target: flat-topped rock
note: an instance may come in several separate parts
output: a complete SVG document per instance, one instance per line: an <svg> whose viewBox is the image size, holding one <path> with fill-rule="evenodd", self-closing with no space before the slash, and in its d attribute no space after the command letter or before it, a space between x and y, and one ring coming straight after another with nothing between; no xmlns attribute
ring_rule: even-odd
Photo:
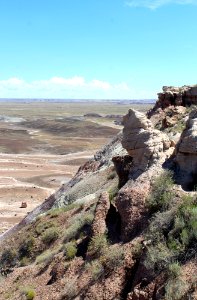
<svg viewBox="0 0 197 300"><path fill-rule="evenodd" d="M158 93L158 100L156 103L154 110L161 108L163 109L171 105L178 106L186 106L197 105L197 85L192 85L194 86L185 86L179 87L165 86L163 87L163 91L160 93Z"/></svg>

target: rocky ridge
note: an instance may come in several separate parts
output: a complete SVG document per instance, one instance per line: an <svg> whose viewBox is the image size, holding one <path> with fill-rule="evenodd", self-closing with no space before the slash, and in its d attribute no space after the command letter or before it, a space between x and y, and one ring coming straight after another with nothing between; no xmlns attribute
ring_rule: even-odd
<svg viewBox="0 0 197 300"><path fill-rule="evenodd" d="M197 269L196 252L197 247L196 220L197 197L195 192L197 163L197 146L196 129L197 111L195 106L190 114L186 107L197 103L197 88L185 86L181 88L164 87L154 108L146 115L131 109L123 119L124 129L113 141L96 154L94 158L80 168L74 178L34 211L15 229L16 237L12 231L2 238L0 265L1 272L12 272L5 281L7 286L0 286L0 299L12 290L11 299L16 300L22 295L16 284L35 286L35 300L48 299L106 299L141 300L156 299L170 300L197 299L197 284L196 273ZM176 120L183 122L183 127L176 141L168 130ZM55 237L46 245L46 235L51 229L58 230ZM33 238L35 243L21 256L21 249ZM37 255L43 256L49 246L51 254L49 258L43 260ZM26 266L21 268L21 257L26 259ZM11 262L5 254L13 255L17 252ZM162 116L160 121L157 115Z"/></svg>

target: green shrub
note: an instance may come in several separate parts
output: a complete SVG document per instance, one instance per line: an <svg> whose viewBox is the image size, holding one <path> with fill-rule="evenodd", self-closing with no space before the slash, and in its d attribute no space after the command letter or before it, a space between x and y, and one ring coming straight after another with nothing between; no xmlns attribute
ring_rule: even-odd
<svg viewBox="0 0 197 300"><path fill-rule="evenodd" d="M118 193L119 189L117 185L116 185L112 187L111 187L109 191L108 190L109 198L110 202L113 202Z"/></svg>
<svg viewBox="0 0 197 300"><path fill-rule="evenodd" d="M44 243L48 245L55 241L59 236L59 232L58 228L54 227L46 229L46 231L42 234L41 238Z"/></svg>
<svg viewBox="0 0 197 300"><path fill-rule="evenodd" d="M71 240L71 239L75 239L77 234L78 234L81 229L83 225L80 219L77 219L73 224L66 229L64 238L64 242L67 242Z"/></svg>
<svg viewBox="0 0 197 300"><path fill-rule="evenodd" d="M179 263L177 262L175 262L173 263L168 266L168 274L169 278L173 279L179 277L181 273L181 268Z"/></svg>
<svg viewBox="0 0 197 300"><path fill-rule="evenodd" d="M30 263L30 262L29 258L25 257L23 257L20 261L20 265L21 267L26 266Z"/></svg>
<svg viewBox="0 0 197 300"><path fill-rule="evenodd" d="M165 299L168 300L182 300L185 295L187 292L189 288L189 286L186 282L176 278L175 279L169 280L166 285L165 288Z"/></svg>
<svg viewBox="0 0 197 300"><path fill-rule="evenodd" d="M80 214L73 222L73 224L66 229L65 234L64 241L65 243L68 242L73 239L76 239L77 236L80 236L81 232L81 231L85 225L90 225L92 222L94 218L94 216L93 212L86 212L88 213Z"/></svg>
<svg viewBox="0 0 197 300"><path fill-rule="evenodd" d="M100 276L104 273L104 269L103 266L99 260L95 260L91 262L86 264L85 267L87 270L91 272L91 275L93 280L99 280L97 279L101 277Z"/></svg>
<svg viewBox="0 0 197 300"><path fill-rule="evenodd" d="M38 235L42 234L45 230L52 227L56 227L57 225L55 222L49 221L46 222L45 220L41 219L37 225L35 230Z"/></svg>
<svg viewBox="0 0 197 300"><path fill-rule="evenodd" d="M146 256L145 261L144 263L147 268L155 272L155 273L159 272L168 266L171 261L173 256L173 252L169 250L169 249L165 243L159 242L159 243L155 245L150 245L152 246L148 247Z"/></svg>
<svg viewBox="0 0 197 300"><path fill-rule="evenodd" d="M89 245L88 250L91 254L97 256L95 257L99 257L104 254L106 249L108 246L108 242L105 234L102 234L98 235L92 238Z"/></svg>
<svg viewBox="0 0 197 300"><path fill-rule="evenodd" d="M94 214L90 212L88 213L86 213L82 219L83 226L84 225L91 225L93 221L94 217Z"/></svg>
<svg viewBox="0 0 197 300"><path fill-rule="evenodd" d="M171 249L174 248L174 250L179 250L179 252L184 251L185 251L185 253L192 243L194 244L194 249L197 241L197 203L196 198L188 197L184 197L182 203L179 207L177 211L177 216L175 219L172 230L169 232L168 237L168 244Z"/></svg>
<svg viewBox="0 0 197 300"><path fill-rule="evenodd" d="M172 190L173 184L172 173L169 171L164 171L160 176L156 178L153 184L151 193L147 200L147 205L151 212L153 213L157 211L164 211L168 209L170 203L174 196L174 194Z"/></svg>
<svg viewBox="0 0 197 300"><path fill-rule="evenodd" d="M59 249L57 250L53 250L55 251L48 250L42 253L41 255L37 256L36 260L36 264L39 264L44 263L48 264L52 261L55 254L57 254Z"/></svg>
<svg viewBox="0 0 197 300"><path fill-rule="evenodd" d="M48 211L47 214L48 215L52 218L54 218L58 216L63 213L67 212L74 209L74 208L78 208L81 207L81 204L73 203L71 204L70 204L60 208L55 208Z"/></svg>
<svg viewBox="0 0 197 300"><path fill-rule="evenodd" d="M23 288L22 291L22 295L23 293L26 297L26 300L33 300L35 298L36 294L34 290L34 289L26 287L27 288Z"/></svg>
<svg viewBox="0 0 197 300"><path fill-rule="evenodd" d="M100 259L101 262L104 267L110 270L114 270L115 269L121 265L123 265L122 264L124 260L124 252L122 248L118 247L105 247L104 253L103 254Z"/></svg>
<svg viewBox="0 0 197 300"><path fill-rule="evenodd" d="M76 277L72 278L73 279L67 278L65 283L64 292L61 294L60 299L63 300L74 299L77 295L78 291L77 290L76 283L77 279L77 275Z"/></svg>
<svg viewBox="0 0 197 300"><path fill-rule="evenodd" d="M0 267L10 266L9 267L16 265L15 264L17 259L17 254L15 250L10 248L8 248L4 250L0 258Z"/></svg>
<svg viewBox="0 0 197 300"><path fill-rule="evenodd" d="M64 247L64 254L66 257L66 259L71 260L74 258L77 252L77 246L75 242L71 242L67 243Z"/></svg>
<svg viewBox="0 0 197 300"><path fill-rule="evenodd" d="M35 238L31 236L30 236L26 238L19 247L19 257L22 257L20 258L27 256L25 257L29 257L31 254L33 250L33 248L35 244Z"/></svg>

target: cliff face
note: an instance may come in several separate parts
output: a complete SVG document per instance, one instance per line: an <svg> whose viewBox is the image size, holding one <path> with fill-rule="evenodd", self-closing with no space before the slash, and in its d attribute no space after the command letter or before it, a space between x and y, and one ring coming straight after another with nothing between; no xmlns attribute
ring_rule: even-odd
<svg viewBox="0 0 197 300"><path fill-rule="evenodd" d="M197 86L186 86L180 87L164 86L163 88L163 92L159 93L158 96L158 100L156 104L155 109L161 108L164 109L169 106L173 105L174 106L187 106L196 105L197 103Z"/></svg>
<svg viewBox="0 0 197 300"><path fill-rule="evenodd" d="M197 167L196 109L189 115L184 105L192 105L196 100L195 87L173 88L164 88L154 108L147 116L131 109L124 118L124 130L112 142L96 154L94 158L81 167L73 179L33 212L12 232L4 238L1 246L0 269L2 274L11 272L0 287L0 299L6 299L8 292L13 291L10 299L17 300L26 295L18 286L34 286L35 300L76 299L95 299L160 300L197 299L197 255L197 213L197 196L195 191ZM183 129L175 142L167 129L171 128L172 118L176 118L183 123ZM162 131L155 128L151 120L155 120L162 115ZM164 120L168 120L164 127Z"/></svg>

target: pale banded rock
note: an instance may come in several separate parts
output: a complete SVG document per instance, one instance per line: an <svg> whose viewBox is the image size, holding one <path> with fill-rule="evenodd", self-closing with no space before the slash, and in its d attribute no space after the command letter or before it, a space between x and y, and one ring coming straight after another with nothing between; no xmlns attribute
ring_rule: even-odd
<svg viewBox="0 0 197 300"><path fill-rule="evenodd" d="M127 115L123 119L123 123L124 127L123 132L122 146L126 149L128 153L133 159L133 167L139 169L144 170L153 163L160 158L163 153L171 147L171 142L167 135L158 130L154 129L154 128L150 120L143 114L134 110L130 109Z"/></svg>

